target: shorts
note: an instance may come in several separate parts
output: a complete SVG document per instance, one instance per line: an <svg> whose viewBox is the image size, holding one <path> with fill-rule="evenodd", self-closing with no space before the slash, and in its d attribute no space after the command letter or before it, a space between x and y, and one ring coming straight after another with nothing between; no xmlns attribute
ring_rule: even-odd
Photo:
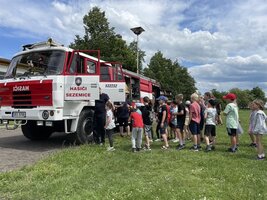
<svg viewBox="0 0 267 200"><path fill-rule="evenodd" d="M191 121L189 125L189 128L193 136L194 135L199 135L200 133L200 124L194 121Z"/></svg>
<svg viewBox="0 0 267 200"><path fill-rule="evenodd" d="M165 122L162 128L160 125L162 124L158 124L160 134L163 135L161 134L166 134L167 124L167 122Z"/></svg>
<svg viewBox="0 0 267 200"><path fill-rule="evenodd" d="M228 136L236 136L237 134L237 129L229 128L227 128Z"/></svg>
<svg viewBox="0 0 267 200"><path fill-rule="evenodd" d="M144 132L145 136L151 137L152 127L152 125L144 125Z"/></svg>
<svg viewBox="0 0 267 200"><path fill-rule="evenodd" d="M124 126L126 128L128 125L128 118L118 118L119 127L120 126Z"/></svg>
<svg viewBox="0 0 267 200"><path fill-rule="evenodd" d="M187 117L186 116L184 125L187 126L189 125L189 117Z"/></svg>
<svg viewBox="0 0 267 200"><path fill-rule="evenodd" d="M170 122L169 124L170 128L176 128L177 124L178 123L174 123Z"/></svg>
<svg viewBox="0 0 267 200"><path fill-rule="evenodd" d="M180 129L180 131L183 131L184 126L184 122L182 121L178 121L177 124L176 128Z"/></svg>
<svg viewBox="0 0 267 200"><path fill-rule="evenodd" d="M205 136L211 136L215 137L216 135L216 126L214 125L205 125L205 129L204 132Z"/></svg>

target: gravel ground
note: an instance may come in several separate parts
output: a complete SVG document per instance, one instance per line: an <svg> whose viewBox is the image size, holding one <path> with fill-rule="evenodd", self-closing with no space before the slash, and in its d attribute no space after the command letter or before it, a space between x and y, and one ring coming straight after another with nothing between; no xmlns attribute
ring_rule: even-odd
<svg viewBox="0 0 267 200"><path fill-rule="evenodd" d="M65 147L66 134L62 133L57 133L53 134L49 140L43 141L31 141L24 137L22 133L20 128L13 130L7 130L2 126L0 126L0 172L4 172L20 168L26 165L29 165L50 154Z"/></svg>

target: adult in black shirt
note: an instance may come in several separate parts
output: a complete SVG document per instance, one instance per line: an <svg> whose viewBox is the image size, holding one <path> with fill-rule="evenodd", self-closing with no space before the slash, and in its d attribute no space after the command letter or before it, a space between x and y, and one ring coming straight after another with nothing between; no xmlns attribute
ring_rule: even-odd
<svg viewBox="0 0 267 200"><path fill-rule="evenodd" d="M166 105L167 99L165 96L160 96L160 97L156 99L159 101L159 105L158 116L158 123L159 131L162 137L164 142L164 146L162 146L162 149L168 149L169 147L168 141L167 138L167 124L168 126L167 119L167 109Z"/></svg>
<svg viewBox="0 0 267 200"><path fill-rule="evenodd" d="M106 103L109 99L109 96L106 94L101 92L99 100L95 100L95 105L94 122L94 139L97 144L104 144L105 142L105 131L104 127L106 122L106 111L105 107Z"/></svg>
<svg viewBox="0 0 267 200"><path fill-rule="evenodd" d="M150 103L150 99L148 97L144 97L143 99L144 103L144 106L141 107L142 116L144 125L144 131L146 142L145 147L147 150L151 150L150 147L150 140L152 137L152 126L153 120L152 109L152 105Z"/></svg>
<svg viewBox="0 0 267 200"><path fill-rule="evenodd" d="M117 120L119 124L120 135L123 137L124 128L126 129L127 135L130 135L130 128L128 124L129 114L129 104L127 102L123 102L121 105L117 106L117 113L116 111Z"/></svg>

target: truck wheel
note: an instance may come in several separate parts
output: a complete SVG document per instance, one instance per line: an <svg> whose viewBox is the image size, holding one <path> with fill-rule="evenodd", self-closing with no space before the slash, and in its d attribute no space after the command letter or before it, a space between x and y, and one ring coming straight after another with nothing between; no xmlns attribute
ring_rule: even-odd
<svg viewBox="0 0 267 200"><path fill-rule="evenodd" d="M21 126L21 130L22 130L24 136L29 139L32 140L45 140L49 138L53 132L53 129L51 127L37 126L36 121L28 121L27 124Z"/></svg>
<svg viewBox="0 0 267 200"><path fill-rule="evenodd" d="M77 130L75 134L76 143L79 144L86 144L93 141L93 120L94 114L93 110L83 110L80 115L77 127Z"/></svg>

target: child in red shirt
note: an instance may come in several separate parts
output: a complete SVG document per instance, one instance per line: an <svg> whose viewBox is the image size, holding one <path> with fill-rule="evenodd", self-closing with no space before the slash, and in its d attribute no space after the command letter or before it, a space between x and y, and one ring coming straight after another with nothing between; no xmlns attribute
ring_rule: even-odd
<svg viewBox="0 0 267 200"><path fill-rule="evenodd" d="M133 104L133 112L131 112L129 119L129 121L132 121L132 135L131 139L132 145L132 151L134 152L139 151L141 150L142 140L143 128L144 126L142 117L142 113L139 109L140 106L141 108L141 104L139 103L135 103L137 104Z"/></svg>

